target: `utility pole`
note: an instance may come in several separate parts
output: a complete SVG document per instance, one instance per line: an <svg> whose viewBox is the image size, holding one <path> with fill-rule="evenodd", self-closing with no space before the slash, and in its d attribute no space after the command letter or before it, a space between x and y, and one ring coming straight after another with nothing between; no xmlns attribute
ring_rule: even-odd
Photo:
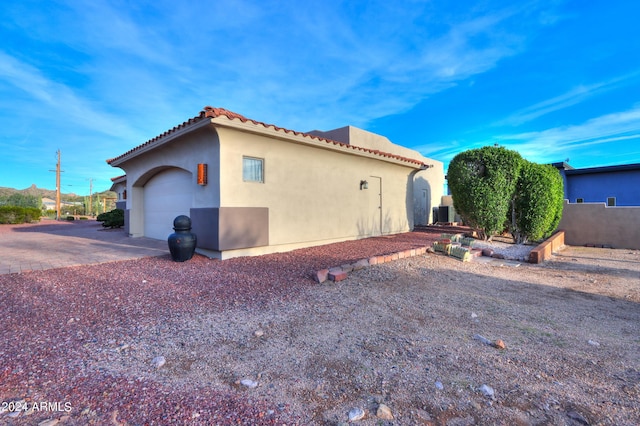
<svg viewBox="0 0 640 426"><path fill-rule="evenodd" d="M93 178L89 178L90 186L89 205L89 211L88 213L90 217L92 214L92 183L94 179Z"/></svg>
<svg viewBox="0 0 640 426"><path fill-rule="evenodd" d="M59 148L56 153L57 154L56 175L56 220L60 220L61 210L61 171L62 173L61 166L61 153ZM49 170L52 171L54 170Z"/></svg>

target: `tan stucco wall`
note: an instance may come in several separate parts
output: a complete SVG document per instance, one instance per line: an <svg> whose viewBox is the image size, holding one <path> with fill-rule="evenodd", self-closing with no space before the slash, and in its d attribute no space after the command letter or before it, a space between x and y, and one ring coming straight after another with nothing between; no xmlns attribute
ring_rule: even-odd
<svg viewBox="0 0 640 426"><path fill-rule="evenodd" d="M603 203L569 203L565 200L562 219L557 229L565 230L565 243L569 245L581 246L586 244L605 245L615 248L640 249L640 207L628 207L622 206L608 207Z"/></svg>
<svg viewBox="0 0 640 426"><path fill-rule="evenodd" d="M429 198L438 200L441 194L427 182L441 173L442 167L419 172L419 183L415 189L412 180L416 172L414 168L315 147L282 141L278 142L260 135L253 135L229 129L219 129L221 144L221 207L267 207L269 211L270 230L269 239L271 246L301 246L368 236L409 231L413 225L413 193L429 186ZM265 183L242 182L242 160L243 156L264 158ZM360 190L360 180L367 180L370 189ZM382 186L382 210L378 209L380 182Z"/></svg>
<svg viewBox="0 0 640 426"><path fill-rule="evenodd" d="M222 258L267 253L375 235L410 231L414 225L414 204L422 209L419 220L431 223L433 206L438 206L444 184L443 163L424 158L418 152L398 150L432 166L426 170L419 170L411 163L381 161L380 156L334 145L307 137L302 138L289 134L281 135L274 129L255 131L255 126L247 123L237 123L238 129L214 124L189 133L180 131L158 144L118 163L127 175L127 219L130 236L144 235L144 186L154 175L170 168L177 168L192 173L193 203L184 209L205 213L220 208L268 208L269 246L234 250L224 254ZM242 156L264 158L265 183L242 182ZM196 185L196 163L208 163L209 184L205 186ZM369 190L360 190L360 180L368 180ZM382 210L378 208L381 182Z"/></svg>
<svg viewBox="0 0 640 426"><path fill-rule="evenodd" d="M429 169L417 172L414 178L414 186L413 201L415 217L415 221L414 225L428 225L433 223L433 207L438 207L442 196L444 188L444 178L443 163L429 159L425 159L431 167ZM427 199L425 203L423 191L426 191ZM421 217L424 211L424 221Z"/></svg>
<svg viewBox="0 0 640 426"><path fill-rule="evenodd" d="M417 172L414 177L413 194L413 200L409 200L414 204L414 225L427 225L432 223L432 208L438 205L444 186L444 174L443 163L427 158L417 151L391 142L387 137L352 126L347 126L329 131L314 131L309 133L352 145L419 160L430 166L428 170Z"/></svg>
<svg viewBox="0 0 640 426"><path fill-rule="evenodd" d="M192 174L194 192L192 206L186 206L186 213L191 208L219 206L220 195L218 183L219 179L219 141L216 133L209 126L185 135L178 134L164 144L131 159L118 166L127 173L127 190L126 209L130 211L128 229L130 235L136 237L144 235L144 185L156 174L170 168L176 168L184 170ZM205 186L197 185L197 163L209 164L208 173L209 184Z"/></svg>

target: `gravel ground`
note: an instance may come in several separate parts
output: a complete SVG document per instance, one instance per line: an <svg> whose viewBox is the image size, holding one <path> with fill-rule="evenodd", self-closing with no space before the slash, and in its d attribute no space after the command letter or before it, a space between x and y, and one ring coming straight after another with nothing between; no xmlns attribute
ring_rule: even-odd
<svg viewBox="0 0 640 426"><path fill-rule="evenodd" d="M6 343L0 347L0 409L21 406L29 411L0 413L0 424L29 425L48 420L66 425L263 424L341 424L353 417L361 425L395 424L458 425L490 424L631 425L640 424L640 279L640 251L569 248L546 264L504 268L431 254L370 267L353 273L343 282L318 284L309 278L317 269L429 244L438 238L440 229L399 235L329 245L280 254L216 261L197 256L185 263L173 263L168 256L0 276L0 311ZM507 348L492 346L501 339Z"/></svg>

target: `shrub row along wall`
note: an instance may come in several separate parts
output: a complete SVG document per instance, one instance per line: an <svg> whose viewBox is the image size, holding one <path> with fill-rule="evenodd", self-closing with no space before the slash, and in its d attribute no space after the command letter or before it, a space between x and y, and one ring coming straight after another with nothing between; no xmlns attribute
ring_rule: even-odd
<svg viewBox="0 0 640 426"><path fill-rule="evenodd" d="M563 216L558 228L565 231L565 241L566 245L582 246L586 245L605 246L615 248L640 249L640 207L619 206L609 207L602 203L570 203L565 199L563 211Z"/></svg>

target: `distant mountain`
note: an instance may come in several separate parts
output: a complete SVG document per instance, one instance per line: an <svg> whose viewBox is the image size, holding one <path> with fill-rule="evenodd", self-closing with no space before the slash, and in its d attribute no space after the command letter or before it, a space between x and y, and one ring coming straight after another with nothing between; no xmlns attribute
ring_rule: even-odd
<svg viewBox="0 0 640 426"><path fill-rule="evenodd" d="M56 198L56 191L42 188L38 188L34 183L28 188L20 190L12 188L4 187L0 187L0 195L6 196L11 195L15 193L19 193L25 195L38 196L50 198ZM71 198L77 197L76 193L70 193L68 194L61 194L61 198L63 196Z"/></svg>
<svg viewBox="0 0 640 426"><path fill-rule="evenodd" d="M42 188L39 188L34 184L28 188L20 190L6 187L0 187L0 197L5 196L9 196L15 193L19 193L25 195L37 196L54 199L56 198L56 191ZM79 196L74 193L61 193L61 199L68 201L75 201L79 198L83 198L85 196ZM116 195L116 194L110 191L105 191L98 193L94 193L93 196L103 196L112 197Z"/></svg>

